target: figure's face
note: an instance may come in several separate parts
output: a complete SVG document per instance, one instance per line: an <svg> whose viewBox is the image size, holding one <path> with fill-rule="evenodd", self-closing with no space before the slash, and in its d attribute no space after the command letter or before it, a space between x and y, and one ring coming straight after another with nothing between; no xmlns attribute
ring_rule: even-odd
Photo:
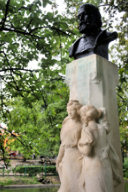
<svg viewBox="0 0 128 192"><path fill-rule="evenodd" d="M80 11L79 11L78 15L79 25L79 29L80 33L84 33L85 34L89 33L96 28L96 26L95 15L91 13L86 11L87 10L82 10Z"/></svg>
<svg viewBox="0 0 128 192"><path fill-rule="evenodd" d="M72 106L67 107L68 116L72 119L76 118L77 114L77 112L76 108L72 105Z"/></svg>

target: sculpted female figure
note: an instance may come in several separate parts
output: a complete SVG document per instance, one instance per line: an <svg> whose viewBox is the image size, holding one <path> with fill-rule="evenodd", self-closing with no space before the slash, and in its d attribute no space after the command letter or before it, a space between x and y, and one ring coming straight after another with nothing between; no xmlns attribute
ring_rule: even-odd
<svg viewBox="0 0 128 192"><path fill-rule="evenodd" d="M79 139L78 147L84 158L83 159L82 170L81 179L83 183L83 191L86 192L113 192L113 185L112 170L110 162L108 155L109 147L107 143L106 142L106 137L104 137L105 140L103 141L100 134L98 125L98 121L102 114L102 111L98 110L93 106L92 106L86 105L88 106L83 106L80 110L81 118L83 125L81 136L80 141ZM105 129L102 127L101 127L101 128Z"/></svg>
<svg viewBox="0 0 128 192"><path fill-rule="evenodd" d="M81 107L81 104L76 100L71 100L67 105L67 109L68 115L63 122L61 131L60 135L61 141L61 143L58 156L57 158L56 165L59 175L61 181L61 185L59 191L57 192L81 192L80 188L79 187L79 180L81 173L81 155L77 147L79 139L80 139L81 132L81 128L82 129L80 120L79 111Z"/></svg>

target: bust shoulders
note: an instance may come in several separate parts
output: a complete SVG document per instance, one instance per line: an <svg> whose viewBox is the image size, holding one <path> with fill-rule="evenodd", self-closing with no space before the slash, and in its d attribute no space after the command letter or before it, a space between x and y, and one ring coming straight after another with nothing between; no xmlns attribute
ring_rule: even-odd
<svg viewBox="0 0 128 192"><path fill-rule="evenodd" d="M108 46L110 42L117 38L117 33L115 32L107 32L106 30L102 30L96 35L98 36L86 36L84 35L74 42L72 46L70 47L69 51L69 55L70 57L74 57L76 59L86 56L90 55L91 54L97 54L107 59L108 59Z"/></svg>

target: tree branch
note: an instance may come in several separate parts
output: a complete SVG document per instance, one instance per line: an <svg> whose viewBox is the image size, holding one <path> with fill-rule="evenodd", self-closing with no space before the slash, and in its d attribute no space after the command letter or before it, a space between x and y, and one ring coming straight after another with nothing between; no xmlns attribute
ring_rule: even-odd
<svg viewBox="0 0 128 192"><path fill-rule="evenodd" d="M10 134L11 134L11 136L16 138L23 146L31 148L31 146L25 145L22 140L17 137L22 135L19 134L18 136L12 132L8 130L5 128L3 128L0 124L0 129L2 129L6 132Z"/></svg>
<svg viewBox="0 0 128 192"><path fill-rule="evenodd" d="M10 67L8 68L2 68L0 71L0 72L13 71L21 71L34 72L39 72L39 70L32 70L23 68L19 68L11 67L9 61L5 52L4 51L0 51L0 53L3 53L7 62Z"/></svg>
<svg viewBox="0 0 128 192"><path fill-rule="evenodd" d="M40 39L42 37L40 37L36 35L34 35L28 32L24 31L14 28L15 29L5 27L1 27L0 30L1 31L7 31L14 32L25 35L29 36Z"/></svg>
<svg viewBox="0 0 128 192"><path fill-rule="evenodd" d="M57 28L53 26L52 27L50 26L37 27L33 29L30 30L30 32L28 32L18 29L13 26L12 27L14 28L11 28L11 25L10 28L4 25L2 25L2 28L1 26L0 31L3 31L14 32L28 36L29 36L40 39L42 38L38 36L33 34L33 32L34 32L39 29L50 29L57 32L58 33L63 35L70 36L70 33L75 34L71 31L70 30L68 34L67 32L60 30L62 29Z"/></svg>
<svg viewBox="0 0 128 192"><path fill-rule="evenodd" d="M33 70L20 68L4 68L0 70L0 72L13 71L21 71L34 72L39 72L39 70Z"/></svg>
<svg viewBox="0 0 128 192"><path fill-rule="evenodd" d="M11 0L8 0L6 6L5 14L3 19L2 20L2 25L1 29L3 29L7 18L8 12L10 1Z"/></svg>
<svg viewBox="0 0 128 192"><path fill-rule="evenodd" d="M67 36L69 36L71 35L65 32L60 29L53 26L44 26L42 27L37 27L33 29L30 30L30 34L31 33L39 29L51 29L55 31L60 34L60 33ZM70 33L74 34L73 33L73 32L70 31Z"/></svg>

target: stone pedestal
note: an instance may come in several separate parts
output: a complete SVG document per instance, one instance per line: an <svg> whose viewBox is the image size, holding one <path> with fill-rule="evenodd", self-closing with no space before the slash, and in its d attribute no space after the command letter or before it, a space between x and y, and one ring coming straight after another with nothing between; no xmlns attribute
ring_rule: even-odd
<svg viewBox="0 0 128 192"><path fill-rule="evenodd" d="M78 99L81 104L86 105L84 104L89 104L93 105L98 108L103 107L106 109L107 115L107 119L109 123L111 129L110 138L109 138L121 160L121 153L120 138L119 131L118 118L118 114L116 96L116 88L118 81L118 72L117 67L116 65L97 55L93 54L93 55L75 60L66 66L66 82L68 85L70 89L70 99ZM123 183L122 183L117 187L116 187L114 192L122 192L124 191L123 187ZM120 163L120 173L122 176L122 166Z"/></svg>

